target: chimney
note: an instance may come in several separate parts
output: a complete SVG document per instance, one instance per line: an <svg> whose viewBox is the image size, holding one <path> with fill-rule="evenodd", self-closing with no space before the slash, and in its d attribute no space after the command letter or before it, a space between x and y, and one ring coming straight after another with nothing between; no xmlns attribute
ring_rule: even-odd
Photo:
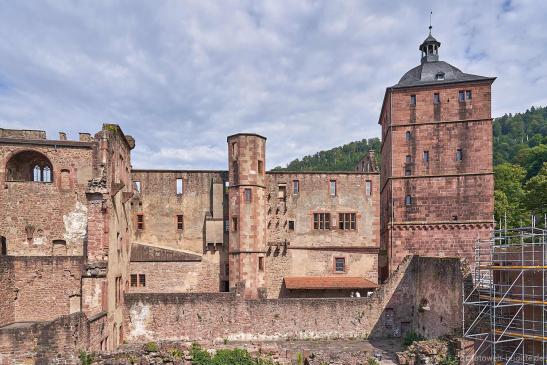
<svg viewBox="0 0 547 365"><path fill-rule="evenodd" d="M67 139L67 136L65 132L59 132L59 140L64 141L68 140Z"/></svg>

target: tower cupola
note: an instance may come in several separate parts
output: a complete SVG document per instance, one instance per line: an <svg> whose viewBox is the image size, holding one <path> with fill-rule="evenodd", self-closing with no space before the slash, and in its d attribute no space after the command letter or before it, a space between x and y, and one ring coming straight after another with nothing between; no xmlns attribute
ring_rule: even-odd
<svg viewBox="0 0 547 365"><path fill-rule="evenodd" d="M441 43L434 38L431 33L432 26L430 24L429 29L429 34L428 36L419 47L419 49L421 52L421 63L423 64L427 62L435 62L439 60L438 52L439 46L440 48Z"/></svg>

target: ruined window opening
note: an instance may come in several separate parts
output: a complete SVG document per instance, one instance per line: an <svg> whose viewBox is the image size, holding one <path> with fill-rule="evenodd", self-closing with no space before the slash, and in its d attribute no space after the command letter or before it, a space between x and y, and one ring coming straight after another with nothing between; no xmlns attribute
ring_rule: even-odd
<svg viewBox="0 0 547 365"><path fill-rule="evenodd" d="M138 275L139 281L139 286L142 287L146 287L146 278L145 274L140 274Z"/></svg>
<svg viewBox="0 0 547 365"><path fill-rule="evenodd" d="M288 227L289 231L294 231L295 227L295 222L293 220L289 220L288 223Z"/></svg>
<svg viewBox="0 0 547 365"><path fill-rule="evenodd" d="M405 133L405 137L406 141L410 141L411 137L411 133L412 132L408 131Z"/></svg>
<svg viewBox="0 0 547 365"><path fill-rule="evenodd" d="M459 102L465 102L465 92L463 91L459 91Z"/></svg>
<svg viewBox="0 0 547 365"><path fill-rule="evenodd" d="M140 193L141 191L141 182L139 181L134 181L134 187L136 192Z"/></svg>
<svg viewBox="0 0 547 365"><path fill-rule="evenodd" d="M36 151L22 151L12 156L6 165L6 181L19 181L52 182L52 165L46 156Z"/></svg>
<svg viewBox="0 0 547 365"><path fill-rule="evenodd" d="M225 280L226 281L221 281L221 287L220 291L223 292L229 292L229 281Z"/></svg>
<svg viewBox="0 0 547 365"><path fill-rule="evenodd" d="M416 95L411 95L410 98L410 106L416 106Z"/></svg>
<svg viewBox="0 0 547 365"><path fill-rule="evenodd" d="M314 213L314 229L317 230L329 230L330 228L330 213Z"/></svg>
<svg viewBox="0 0 547 365"><path fill-rule="evenodd" d="M336 180L331 180L330 183L330 195L332 196L336 196L337 194L337 187Z"/></svg>
<svg viewBox="0 0 547 365"><path fill-rule="evenodd" d="M367 196L371 196L372 194L372 181L368 180L366 180L365 185L365 195Z"/></svg>
<svg viewBox="0 0 547 365"><path fill-rule="evenodd" d="M355 230L356 228L356 213L340 213L339 216L339 229L344 230Z"/></svg>
<svg viewBox="0 0 547 365"><path fill-rule="evenodd" d="M139 230L143 230L144 228L144 218L143 214L137 214L137 229Z"/></svg>
<svg viewBox="0 0 547 365"><path fill-rule="evenodd" d="M335 271L338 272L345 272L345 258L341 257L337 257L336 259L335 257Z"/></svg>
<svg viewBox="0 0 547 365"><path fill-rule="evenodd" d="M232 157L233 159L237 159L238 155L238 147L237 142L233 142L232 145Z"/></svg>
<svg viewBox="0 0 547 365"><path fill-rule="evenodd" d="M177 178L176 181L176 194L179 195L183 194L183 179L181 178Z"/></svg>
<svg viewBox="0 0 547 365"><path fill-rule="evenodd" d="M411 157L410 155L406 155L405 160L406 163L411 163Z"/></svg>
<svg viewBox="0 0 547 365"><path fill-rule="evenodd" d="M264 256L263 258L262 256L258 258L258 267L259 271L263 272L264 270Z"/></svg>
<svg viewBox="0 0 547 365"><path fill-rule="evenodd" d="M131 287L137 287L138 285L138 281L137 274L131 274L130 277L130 283Z"/></svg>
<svg viewBox="0 0 547 365"><path fill-rule="evenodd" d="M458 161L462 161L463 159L463 154L462 149L457 149L456 156L456 160Z"/></svg>
<svg viewBox="0 0 547 365"><path fill-rule="evenodd" d="M238 164L237 162L233 162L232 166L233 176L234 185L237 185L239 182L239 171Z"/></svg>
<svg viewBox="0 0 547 365"><path fill-rule="evenodd" d="M434 104L440 104L440 94L438 93L434 93L433 98Z"/></svg>
<svg viewBox="0 0 547 365"><path fill-rule="evenodd" d="M405 200L405 204L406 206L410 206L412 203L412 197L410 195L406 195Z"/></svg>
<svg viewBox="0 0 547 365"><path fill-rule="evenodd" d="M263 172L263 162L262 160L258 160L258 173L263 174L264 170Z"/></svg>
<svg viewBox="0 0 547 365"><path fill-rule="evenodd" d="M287 185L282 184L278 185L278 199L280 199L284 200L286 197L286 186Z"/></svg>
<svg viewBox="0 0 547 365"><path fill-rule="evenodd" d="M2 236L0 236L0 255L5 256L7 255L7 245L6 238Z"/></svg>
<svg viewBox="0 0 547 365"><path fill-rule="evenodd" d="M235 232L238 230L238 218L236 217L232 217L232 231Z"/></svg>
<svg viewBox="0 0 547 365"><path fill-rule="evenodd" d="M423 154L423 161L427 163L428 161L429 163L429 151L424 151Z"/></svg>
<svg viewBox="0 0 547 365"><path fill-rule="evenodd" d="M182 231L184 228L184 224L183 215L177 215L177 230Z"/></svg>
<svg viewBox="0 0 547 365"><path fill-rule="evenodd" d="M244 191L244 199L245 203L251 203L252 199L252 190L249 188L245 188Z"/></svg>
<svg viewBox="0 0 547 365"><path fill-rule="evenodd" d="M299 194L299 180L293 180L293 194Z"/></svg>

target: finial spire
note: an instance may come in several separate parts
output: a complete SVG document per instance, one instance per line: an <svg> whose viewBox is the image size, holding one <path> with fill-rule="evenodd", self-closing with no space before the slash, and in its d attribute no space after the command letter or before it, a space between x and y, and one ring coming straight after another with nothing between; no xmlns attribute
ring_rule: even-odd
<svg viewBox="0 0 547 365"><path fill-rule="evenodd" d="M430 20L429 29L429 33L431 36L432 26L432 11L430 11Z"/></svg>

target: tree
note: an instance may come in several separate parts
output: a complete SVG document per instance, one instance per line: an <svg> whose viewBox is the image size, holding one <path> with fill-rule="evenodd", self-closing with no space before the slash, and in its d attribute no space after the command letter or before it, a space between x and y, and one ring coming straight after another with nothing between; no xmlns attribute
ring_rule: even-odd
<svg viewBox="0 0 547 365"><path fill-rule="evenodd" d="M544 162L541 169L537 175L531 178L525 185L525 193L524 202L527 209L538 218L538 221L542 221L546 213L547 215L547 162Z"/></svg>
<svg viewBox="0 0 547 365"><path fill-rule="evenodd" d="M526 175L526 170L520 166L508 163L504 163L494 167L495 181L495 202L495 217L497 221L504 220L507 215L507 227L514 227L523 225L525 221L529 220L529 214L523 202L525 193L522 185Z"/></svg>

